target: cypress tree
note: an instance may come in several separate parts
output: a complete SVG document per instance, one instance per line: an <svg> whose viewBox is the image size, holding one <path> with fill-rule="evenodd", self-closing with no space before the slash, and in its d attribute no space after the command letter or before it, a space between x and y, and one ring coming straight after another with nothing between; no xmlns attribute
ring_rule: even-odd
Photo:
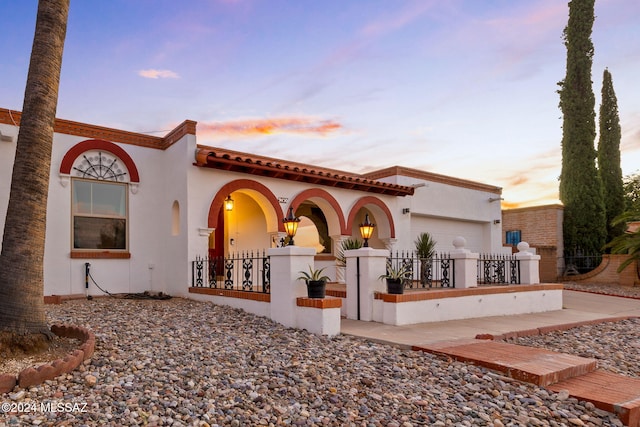
<svg viewBox="0 0 640 427"><path fill-rule="evenodd" d="M564 42L567 49L566 74L565 79L559 83L560 107L563 114L562 165L559 190L560 198L564 205L564 219L563 224L564 246L567 251L581 251L585 253L600 253L605 242L606 232L606 222L601 181L595 163L596 155L595 144L595 99L592 88L591 71L594 48L590 37L594 20L594 0L571 0L569 4L569 19L563 33Z"/></svg>
<svg viewBox="0 0 640 427"><path fill-rule="evenodd" d="M611 74L606 68L603 74L602 98L599 115L598 165L598 167L603 187L607 230L607 243L624 232L624 224L612 225L613 220L624 212L624 187L620 162L620 150L621 130L618 111L617 100L613 86Z"/></svg>

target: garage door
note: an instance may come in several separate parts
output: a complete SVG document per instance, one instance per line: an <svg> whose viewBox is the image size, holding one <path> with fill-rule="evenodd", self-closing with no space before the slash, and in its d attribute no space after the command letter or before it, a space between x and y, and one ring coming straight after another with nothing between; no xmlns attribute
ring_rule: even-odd
<svg viewBox="0 0 640 427"><path fill-rule="evenodd" d="M414 240L420 233L425 232L430 233L437 243L436 248L436 252L448 252L454 249L452 242L456 237L461 236L465 238L467 242L466 248L474 252L484 252L484 234L485 224L474 222L435 218L419 218L413 217L411 231ZM489 241L485 246L490 247Z"/></svg>

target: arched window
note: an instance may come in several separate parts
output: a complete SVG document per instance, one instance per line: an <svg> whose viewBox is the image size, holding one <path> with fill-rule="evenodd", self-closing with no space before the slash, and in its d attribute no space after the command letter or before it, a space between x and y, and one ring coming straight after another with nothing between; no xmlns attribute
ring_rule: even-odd
<svg viewBox="0 0 640 427"><path fill-rule="evenodd" d="M128 251L128 188L130 179L128 170L123 161L113 154L104 150L91 150L84 152L76 158L70 170L72 202L72 250L89 251Z"/></svg>

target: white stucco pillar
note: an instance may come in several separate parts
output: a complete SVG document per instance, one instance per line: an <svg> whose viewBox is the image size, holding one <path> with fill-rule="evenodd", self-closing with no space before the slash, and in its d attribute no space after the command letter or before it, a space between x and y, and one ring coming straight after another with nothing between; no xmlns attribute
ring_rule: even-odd
<svg viewBox="0 0 640 427"><path fill-rule="evenodd" d="M347 291L346 312L347 318L352 319L358 319L358 310L360 314L359 320L369 321L373 320L374 293L377 291L382 292L386 292L386 283L378 278L386 272L386 263L390 251L383 249L361 248L359 249L345 251L347 263L346 270L346 287Z"/></svg>
<svg viewBox="0 0 640 427"><path fill-rule="evenodd" d="M351 236L345 235L332 235L331 238L333 242L333 255L337 258L342 245L342 242L352 237ZM347 267L340 265L336 260L336 282L344 284L345 282L345 268Z"/></svg>
<svg viewBox="0 0 640 427"><path fill-rule="evenodd" d="M286 246L281 248L268 248L267 253L270 257L271 267L271 301L270 305L271 319L287 327L298 327L296 323L296 298L308 296L305 282L295 279L300 276L300 271L309 271L309 266L314 267L314 261L315 249L295 246Z"/></svg>
<svg viewBox="0 0 640 427"><path fill-rule="evenodd" d="M540 255L536 255L531 251L528 242L521 242L516 246L519 252L515 254L516 259L518 259L520 264L520 284L540 284L539 269L539 264L541 257Z"/></svg>
<svg viewBox="0 0 640 427"><path fill-rule="evenodd" d="M274 248L281 247L282 242L283 244L283 240L286 236L286 232L272 232L274 233L270 233L270 235L271 247Z"/></svg>
<svg viewBox="0 0 640 427"><path fill-rule="evenodd" d="M455 288L466 288L477 287L477 264L479 257L479 253L473 253L469 250L465 249L466 241L463 237L458 236L452 241L455 248L450 254L450 256L454 261L454 278Z"/></svg>
<svg viewBox="0 0 640 427"><path fill-rule="evenodd" d="M391 253L392 253L394 249L398 239L396 238L384 238L382 239L381 239L384 244L386 249Z"/></svg>

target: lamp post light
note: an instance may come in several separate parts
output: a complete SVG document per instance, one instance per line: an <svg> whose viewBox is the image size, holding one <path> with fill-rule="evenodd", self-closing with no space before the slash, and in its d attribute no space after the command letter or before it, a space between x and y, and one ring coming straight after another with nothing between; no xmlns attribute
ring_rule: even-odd
<svg viewBox="0 0 640 427"><path fill-rule="evenodd" d="M224 201L225 210L228 211L232 211L234 206L234 201L229 194L226 199Z"/></svg>
<svg viewBox="0 0 640 427"><path fill-rule="evenodd" d="M297 231L298 226L300 219L294 215L292 206L291 208L290 206L288 214L283 220L284 227L288 237L289 237L289 241L288 245L293 247L294 243L294 237Z"/></svg>
<svg viewBox="0 0 640 427"><path fill-rule="evenodd" d="M369 219L369 215L367 214L366 213L364 222L359 225L360 232L361 236L364 240L363 247L369 247L368 242L372 235L375 227L375 224L371 223Z"/></svg>

